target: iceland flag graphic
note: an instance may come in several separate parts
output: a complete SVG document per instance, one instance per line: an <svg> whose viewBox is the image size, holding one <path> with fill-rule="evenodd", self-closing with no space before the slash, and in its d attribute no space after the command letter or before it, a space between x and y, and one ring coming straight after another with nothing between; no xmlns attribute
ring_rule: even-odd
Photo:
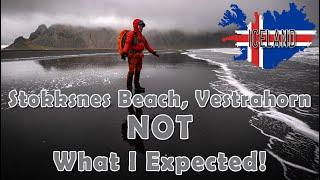
<svg viewBox="0 0 320 180"><path fill-rule="evenodd" d="M276 67L280 62L288 60L296 53L303 50L307 47L311 45L312 41L316 37L315 25L308 20L303 7L299 10L294 3L290 3L290 9L287 11L284 10L280 13L276 11L273 12L267 11L262 14L255 12L254 15L255 21L248 24L246 24L246 16L240 8L235 4L231 4L231 10L227 10L224 14L224 16L219 23L219 26L225 27L233 24L237 26L236 34L222 39L223 42L228 41L236 41L236 46L240 48L241 54L233 59L238 60L246 60L258 67L265 69L271 69Z"/></svg>

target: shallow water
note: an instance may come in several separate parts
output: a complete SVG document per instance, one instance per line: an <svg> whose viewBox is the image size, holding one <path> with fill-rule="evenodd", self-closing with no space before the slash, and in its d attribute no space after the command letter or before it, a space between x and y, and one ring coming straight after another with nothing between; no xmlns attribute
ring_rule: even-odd
<svg viewBox="0 0 320 180"><path fill-rule="evenodd" d="M231 94L232 90L249 96L253 94L262 94L264 89L270 89L272 93L277 95L282 94L310 94L312 98L312 108L301 108L297 107L293 108L259 109L250 109L255 112L249 121L251 125L264 135L270 138L267 149L270 155L271 155L280 161L284 169L284 176L288 179L302 179L300 178L312 179L316 177L319 172L319 108L319 52L318 48L308 48L303 52L298 53L290 60L282 63L277 68L270 70L263 70L252 66L249 62L243 61L233 61L233 56L240 53L238 49L232 48L223 48L219 49L211 49L189 50L186 54L196 59L203 60L213 65L218 65L222 68L214 71L218 73L219 81L215 81L211 83L211 87L219 92Z"/></svg>
<svg viewBox="0 0 320 180"><path fill-rule="evenodd" d="M3 138L7 138L5 151L8 158L12 158L17 155L11 151L19 147L18 153L23 154L34 151L39 152L38 162L51 164L48 169L44 169L40 177L57 176L52 165L50 154L53 149L87 150L93 154L98 155L105 152L116 151L125 156L128 150L134 149L140 152L147 150L158 150L170 155L181 155L181 152L188 155L211 155L219 151L246 157L251 149L268 150L270 158L267 160L269 171L259 174L260 179L282 178L300 179L304 177L311 179L316 179L319 166L319 142L298 130L319 131L319 63L314 57L319 56L315 50L307 51L306 55L300 54L291 60L280 65L277 69L266 71L252 67L248 62L234 62L231 57L237 53L237 49L204 49L202 50L191 50L184 55L173 53L163 53L159 60L146 55L143 68L142 80L149 93L159 94L173 88L183 97L192 97L194 89L207 89L211 87L212 92L229 93L235 89L243 94L253 94L260 93L265 89L270 89L273 94L309 93L313 98L312 108L302 109L297 108L275 109L214 109L210 108L200 109L195 106L195 101L191 100L189 108L184 112L194 114L196 121L192 128L189 141L182 141L178 139L177 135L165 142L160 142L152 138L147 141L138 140L132 141L126 139L126 115L130 114L130 110L116 108L114 104L108 110L100 109L18 109L8 109L8 92L13 89L23 90L29 93L37 93L43 88L50 90L58 89L67 94L74 92L78 93L101 94L110 92L112 97L116 97L117 89L124 89L127 70L127 62L121 60L115 54L100 54L93 56L86 55L21 59L13 61L8 60L1 63L1 109L4 119L1 123L5 131ZM141 114L149 114L152 118L161 113L165 113L173 116L182 112L176 109L143 109L138 110ZM239 174L230 174L236 177L243 175L248 179L256 178L243 172ZM8 169L13 170L14 163L7 162ZM307 124L307 128L299 126L300 122ZM229 172L220 176L230 177ZM37 177L37 173L33 172L32 177ZM31 165L28 171L37 166ZM205 177L212 174L204 173ZM297 82L304 85L297 86ZM128 175L124 168L123 173ZM142 170L138 175L144 174ZM282 177L277 176L281 173Z"/></svg>

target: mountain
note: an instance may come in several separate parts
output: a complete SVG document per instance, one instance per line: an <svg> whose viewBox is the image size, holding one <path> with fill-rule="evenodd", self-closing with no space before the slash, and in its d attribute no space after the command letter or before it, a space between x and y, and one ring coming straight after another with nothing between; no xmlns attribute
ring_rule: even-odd
<svg viewBox="0 0 320 180"><path fill-rule="evenodd" d="M13 44L12 44L5 48L3 49L37 49L42 50L47 49L44 46L38 45L34 43L30 40L29 39L25 39L25 38L21 36L17 38L16 38Z"/></svg>
<svg viewBox="0 0 320 180"><path fill-rule="evenodd" d="M117 40L119 31L111 28L90 28L58 24L48 27L45 25L40 25L35 31L31 33L28 39L21 37L17 38L13 43L5 49L67 49L65 48L82 49L111 48L115 49L117 45ZM224 32L211 33L207 32L197 33L188 33L176 30L167 31L147 30L144 34L152 46L158 49L174 49L197 48L222 47L232 46L232 43L226 44L221 43L221 38L229 34Z"/></svg>

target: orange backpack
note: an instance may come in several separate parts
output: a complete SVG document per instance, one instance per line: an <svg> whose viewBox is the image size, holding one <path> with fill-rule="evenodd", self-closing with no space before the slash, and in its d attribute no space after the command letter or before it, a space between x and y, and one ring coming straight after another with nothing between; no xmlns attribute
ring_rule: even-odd
<svg viewBox="0 0 320 180"><path fill-rule="evenodd" d="M131 30L124 29L126 30L122 30L119 35L118 38L118 52L120 55L123 51L123 47L124 48L127 36L127 33Z"/></svg>
<svg viewBox="0 0 320 180"><path fill-rule="evenodd" d="M118 52L121 56L122 51L123 52L127 36L127 34L131 31L126 29L121 31L120 32L118 38ZM136 34L137 33L134 33L134 37L132 43L133 44L137 44L138 42L138 38Z"/></svg>

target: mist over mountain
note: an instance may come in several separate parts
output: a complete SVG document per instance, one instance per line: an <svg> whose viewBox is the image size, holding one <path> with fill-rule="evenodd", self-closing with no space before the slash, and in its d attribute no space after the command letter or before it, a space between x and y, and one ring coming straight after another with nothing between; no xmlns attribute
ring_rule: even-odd
<svg viewBox="0 0 320 180"><path fill-rule="evenodd" d="M28 38L19 37L9 46L5 49L63 49L67 48L84 49L110 48L114 49L117 48L117 41L120 30L108 28L90 28L59 24L52 25L48 27L42 23L34 32L32 32ZM233 33L232 31L220 32L206 32L196 33L184 32L177 30L164 31L154 30L147 30L143 33L153 48L160 49L175 49L198 48L223 47L230 47L234 46L234 43L221 43L221 38Z"/></svg>

